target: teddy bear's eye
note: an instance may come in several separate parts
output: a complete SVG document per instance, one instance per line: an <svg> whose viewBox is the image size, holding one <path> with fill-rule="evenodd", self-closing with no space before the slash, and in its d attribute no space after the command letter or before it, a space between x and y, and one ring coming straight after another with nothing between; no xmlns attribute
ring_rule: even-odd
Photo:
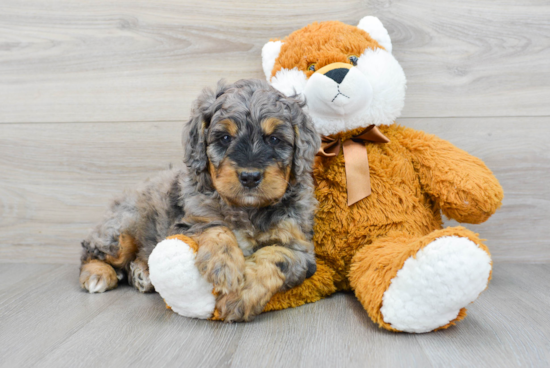
<svg viewBox="0 0 550 368"><path fill-rule="evenodd" d="M312 64L309 64L307 69L310 71L311 71L315 72L316 68L316 64L314 63L310 63Z"/></svg>
<svg viewBox="0 0 550 368"><path fill-rule="evenodd" d="M356 66L358 61L358 57L354 55L352 55L348 57L349 61L353 64L352 65Z"/></svg>

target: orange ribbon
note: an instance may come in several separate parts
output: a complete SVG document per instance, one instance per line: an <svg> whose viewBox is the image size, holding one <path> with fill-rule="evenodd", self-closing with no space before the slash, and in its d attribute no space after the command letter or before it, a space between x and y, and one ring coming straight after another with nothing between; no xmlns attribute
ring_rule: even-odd
<svg viewBox="0 0 550 368"><path fill-rule="evenodd" d="M334 157L338 156L342 147L344 156L348 199L348 207L362 199L368 197L371 193L371 187L369 166L367 150L364 142L384 143L388 143L389 139L381 133L375 125L371 125L359 134L348 139L342 143L341 139L336 139L325 136L322 137L322 145L317 155L328 157Z"/></svg>

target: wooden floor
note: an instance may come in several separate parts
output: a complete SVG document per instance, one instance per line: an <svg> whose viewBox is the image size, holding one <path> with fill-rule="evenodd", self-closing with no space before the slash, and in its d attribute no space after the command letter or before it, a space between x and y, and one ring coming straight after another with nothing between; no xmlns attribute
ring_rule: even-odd
<svg viewBox="0 0 550 368"><path fill-rule="evenodd" d="M495 262L550 262L550 185L550 21L550 2L537 0L417 0L397 1L375 0L230 0L1 0L0 5L0 262L78 263L80 243L102 215L110 199L126 188L171 165L181 164L180 132L193 100L205 86L214 86L219 79L262 78L261 47L271 38L280 38L314 21L338 20L355 26L366 14L380 17L392 39L394 55L403 67L409 84L401 124L441 136L486 161L506 190L503 208L485 224L468 227L486 239Z"/></svg>
<svg viewBox="0 0 550 368"><path fill-rule="evenodd" d="M529 262L550 262L550 43L549 0L416 0L398 1L376 0L115 0L1 0L0 5L0 367L94 367L122 366L247 367L550 367L550 265L534 265ZM378 15L392 37L393 53L404 69L408 80L406 106L398 123L437 135L483 159L501 182L505 191L503 207L485 224L467 226L487 239L495 264L494 281L458 327L425 335L394 334L375 328L353 295L338 295L313 305L264 315L251 324L233 325L185 319L165 310L159 295L141 295L126 287L101 295L89 295L79 290L77 279L80 242L101 217L110 199L122 190L171 165L181 164L180 132L194 98L206 86L214 86L219 79L263 78L260 56L262 46L271 38L280 38L314 21L337 20L354 25L365 15Z"/></svg>
<svg viewBox="0 0 550 368"><path fill-rule="evenodd" d="M390 333L379 329L370 321L362 307L352 294L338 294L325 300L298 308L265 314L248 324L229 324L183 318L167 310L158 294L140 294L127 286L102 294L90 295L79 289L77 278L78 268L73 265L50 265L0 264L0 367L162 367L166 366L201 367L549 367L550 360L550 264L496 264L490 288L469 308L469 316L459 325L444 331L419 335Z"/></svg>

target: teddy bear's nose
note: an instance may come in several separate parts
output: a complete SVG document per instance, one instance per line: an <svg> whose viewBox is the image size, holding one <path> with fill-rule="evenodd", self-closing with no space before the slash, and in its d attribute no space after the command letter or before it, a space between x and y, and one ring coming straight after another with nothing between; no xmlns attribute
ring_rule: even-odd
<svg viewBox="0 0 550 368"><path fill-rule="evenodd" d="M331 70L326 73L325 74L325 75L333 80L338 84L342 84L341 83L349 71L351 69L343 68L337 68Z"/></svg>

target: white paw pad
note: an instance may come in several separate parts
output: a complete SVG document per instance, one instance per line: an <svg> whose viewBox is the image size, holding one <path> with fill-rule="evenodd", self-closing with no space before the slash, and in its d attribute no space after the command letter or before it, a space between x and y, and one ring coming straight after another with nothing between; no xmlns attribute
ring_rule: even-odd
<svg viewBox="0 0 550 368"><path fill-rule="evenodd" d="M392 280L390 286L384 294L381 311L384 321L396 329L401 331L419 333L428 332L445 325L456 318L460 310L475 300L487 286L491 268L491 260L489 255L469 239L455 236L440 237L426 246L416 254L416 258L410 257Z"/></svg>
<svg viewBox="0 0 550 368"><path fill-rule="evenodd" d="M195 265L195 254L192 248L182 241L177 239L166 239L158 244L149 257L149 277L155 289L175 313L189 317L205 319L211 317L215 307L215 297L213 293L213 285L205 280L199 272Z"/></svg>

